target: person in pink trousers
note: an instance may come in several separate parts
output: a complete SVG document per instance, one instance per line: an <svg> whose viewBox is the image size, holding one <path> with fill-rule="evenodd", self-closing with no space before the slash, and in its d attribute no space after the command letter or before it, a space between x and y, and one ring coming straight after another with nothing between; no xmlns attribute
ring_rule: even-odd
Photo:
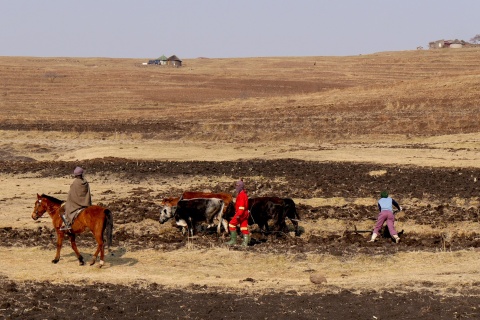
<svg viewBox="0 0 480 320"><path fill-rule="evenodd" d="M374 242L378 236L379 232L385 221L386 221L390 234L396 242L394 243L399 243L400 239L397 232L394 227L395 217L393 211L393 205L400 211L403 209L400 206L395 200L388 196L388 191L382 191L380 200L378 202L378 207L380 212L377 219L371 238L368 242Z"/></svg>

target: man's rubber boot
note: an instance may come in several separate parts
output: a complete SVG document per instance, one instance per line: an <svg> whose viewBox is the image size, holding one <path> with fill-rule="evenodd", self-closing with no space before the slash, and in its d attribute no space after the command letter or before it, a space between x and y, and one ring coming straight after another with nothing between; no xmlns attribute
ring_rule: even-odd
<svg viewBox="0 0 480 320"><path fill-rule="evenodd" d="M248 234L244 234L243 237L243 241L242 246L246 246L244 247L248 246L248 245L250 241L250 235Z"/></svg>
<svg viewBox="0 0 480 320"><path fill-rule="evenodd" d="M60 229L61 230L63 231L71 229L71 227L69 223L67 221L65 215L60 215L64 223L63 227L62 225Z"/></svg>
<svg viewBox="0 0 480 320"><path fill-rule="evenodd" d="M235 245L237 241L237 232L235 231L231 231L230 234L230 241L227 242L228 245Z"/></svg>

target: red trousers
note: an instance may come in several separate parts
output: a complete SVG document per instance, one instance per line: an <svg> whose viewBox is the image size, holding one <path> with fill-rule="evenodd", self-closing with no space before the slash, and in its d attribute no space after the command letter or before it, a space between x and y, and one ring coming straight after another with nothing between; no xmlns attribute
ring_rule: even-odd
<svg viewBox="0 0 480 320"><path fill-rule="evenodd" d="M249 215L248 211L246 211L241 214L237 214L230 220L229 225L229 230L232 231L236 231L237 225L241 224L240 225L240 229L242 234L249 234L248 225L248 219Z"/></svg>

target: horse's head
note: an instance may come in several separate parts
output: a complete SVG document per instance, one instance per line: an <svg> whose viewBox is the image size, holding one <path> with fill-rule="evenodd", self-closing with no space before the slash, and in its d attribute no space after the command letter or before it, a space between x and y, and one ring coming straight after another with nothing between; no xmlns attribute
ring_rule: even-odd
<svg viewBox="0 0 480 320"><path fill-rule="evenodd" d="M32 214L32 218L33 220L37 220L39 218L47 211L48 207L45 199L41 196L37 194L37 199L35 202L34 209Z"/></svg>
<svg viewBox="0 0 480 320"><path fill-rule="evenodd" d="M49 213L52 216L57 210L62 205L63 201L48 195L43 194L39 196L37 193L37 199L35 203L34 210L32 214L32 219L36 220L42 216L45 212Z"/></svg>

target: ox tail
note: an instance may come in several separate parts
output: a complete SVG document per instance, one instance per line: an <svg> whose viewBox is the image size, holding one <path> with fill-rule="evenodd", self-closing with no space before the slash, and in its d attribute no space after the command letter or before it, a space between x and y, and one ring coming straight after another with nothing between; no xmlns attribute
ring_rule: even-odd
<svg viewBox="0 0 480 320"><path fill-rule="evenodd" d="M224 208L225 204L223 200L221 200L221 207L218 213L218 219L217 234L220 235L221 233L221 226L223 222L223 220Z"/></svg>
<svg viewBox="0 0 480 320"><path fill-rule="evenodd" d="M223 218L229 221L230 220L232 219L235 214L235 207L232 200L228 204L224 214Z"/></svg>
<svg viewBox="0 0 480 320"><path fill-rule="evenodd" d="M284 201L286 205L287 214L285 215L291 220L301 220L301 217L296 208L295 202L291 199L289 198L285 198Z"/></svg>
<svg viewBox="0 0 480 320"><path fill-rule="evenodd" d="M110 247L112 243L113 237L113 216L110 210L109 209L105 209L104 211L105 215L105 219L103 231L103 234L104 240L106 236L106 241L108 249L110 250Z"/></svg>
<svg viewBox="0 0 480 320"><path fill-rule="evenodd" d="M293 208L295 219L299 220L303 220L302 219L296 208L295 204L293 202Z"/></svg>
<svg viewBox="0 0 480 320"><path fill-rule="evenodd" d="M301 232L299 228L298 220L299 221L301 221L301 217L296 208L295 202L291 199L287 198L283 200L288 204L287 206L289 207L287 212L287 216L294 226L296 236L300 236Z"/></svg>

